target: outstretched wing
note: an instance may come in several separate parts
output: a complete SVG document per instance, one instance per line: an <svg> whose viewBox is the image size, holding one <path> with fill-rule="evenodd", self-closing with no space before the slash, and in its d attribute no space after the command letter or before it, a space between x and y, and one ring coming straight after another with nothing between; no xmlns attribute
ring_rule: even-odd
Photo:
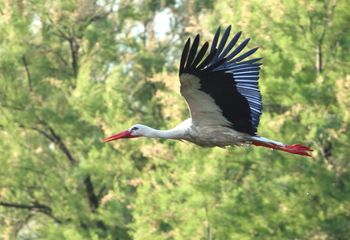
<svg viewBox="0 0 350 240"><path fill-rule="evenodd" d="M219 42L220 28L216 32L208 54L209 45L206 41L198 51L200 38L198 34L191 45L191 39L187 40L182 53L179 72L181 85L180 92L187 102L190 112L192 120L194 124L211 126L216 125L228 126L238 131L250 134L255 135L258 127L260 116L262 112L262 104L261 95L258 86L259 72L261 63L257 63L262 58L257 58L246 60L245 59L253 54L258 48L254 48L246 52L241 54L250 39L246 39L234 48L241 35L240 31L227 43L230 33L231 25L225 31Z"/></svg>

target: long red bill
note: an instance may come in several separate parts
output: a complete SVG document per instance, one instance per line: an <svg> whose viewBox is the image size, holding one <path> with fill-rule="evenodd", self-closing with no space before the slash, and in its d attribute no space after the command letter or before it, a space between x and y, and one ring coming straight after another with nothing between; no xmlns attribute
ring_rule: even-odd
<svg viewBox="0 0 350 240"><path fill-rule="evenodd" d="M132 138L136 136L131 136L131 132L127 130L122 132L121 132L117 134L115 134L111 136L104 139L103 138L103 142L108 142L123 138Z"/></svg>

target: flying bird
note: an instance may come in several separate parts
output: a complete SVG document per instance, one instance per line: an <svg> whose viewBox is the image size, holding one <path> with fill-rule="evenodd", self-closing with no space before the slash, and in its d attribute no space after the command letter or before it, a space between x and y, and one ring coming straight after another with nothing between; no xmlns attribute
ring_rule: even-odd
<svg viewBox="0 0 350 240"><path fill-rule="evenodd" d="M310 156L312 151L309 147L298 144L288 145L262 137L257 135L257 129L262 111L262 100L258 85L259 73L262 58L246 59L259 49L255 48L242 53L250 39L246 39L236 46L238 41L241 36L241 32L236 33L228 42L231 26L224 31L220 40L220 27L218 28L210 45L206 41L200 48L200 34L196 35L192 43L190 37L186 42L182 52L179 70L180 92L186 101L189 109L190 117L171 130L159 130L140 124L136 124L127 130L106 138L102 141L107 142L123 138L145 137L171 139L188 141L203 147L221 147L251 144L279 150L289 153Z"/></svg>

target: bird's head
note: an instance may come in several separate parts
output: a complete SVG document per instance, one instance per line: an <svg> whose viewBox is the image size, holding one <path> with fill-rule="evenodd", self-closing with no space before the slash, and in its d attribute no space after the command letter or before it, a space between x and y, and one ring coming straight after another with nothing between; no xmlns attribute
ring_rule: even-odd
<svg viewBox="0 0 350 240"><path fill-rule="evenodd" d="M147 136L148 130L149 132L149 127L139 124L135 124L127 130L121 132L113 135L104 139L103 138L103 142L108 142L116 140L123 138L134 138L143 136Z"/></svg>

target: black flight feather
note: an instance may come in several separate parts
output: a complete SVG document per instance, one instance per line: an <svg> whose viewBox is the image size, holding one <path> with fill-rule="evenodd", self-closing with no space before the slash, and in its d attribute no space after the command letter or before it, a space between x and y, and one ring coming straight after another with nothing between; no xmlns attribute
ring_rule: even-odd
<svg viewBox="0 0 350 240"><path fill-rule="evenodd" d="M181 58L179 70L179 74L181 74L184 70L185 65L188 54L188 52L190 47L190 43L191 41L189 37L188 40L187 40L182 53Z"/></svg>
<svg viewBox="0 0 350 240"><path fill-rule="evenodd" d="M247 39L246 39L231 53L230 54L227 58L228 61L232 59L235 56L242 51L245 46L247 45L250 40L249 38Z"/></svg>
<svg viewBox="0 0 350 240"><path fill-rule="evenodd" d="M191 67L193 61L196 55L197 50L199 45L199 33L195 38L191 47L189 55L187 61L185 68L187 68Z"/></svg>
<svg viewBox="0 0 350 240"><path fill-rule="evenodd" d="M206 43L204 44L199 52L196 57L192 64L192 67L196 68L196 67L203 58L209 46L209 43L208 42L204 42Z"/></svg>
<svg viewBox="0 0 350 240"><path fill-rule="evenodd" d="M215 59L221 60L220 56L224 57L221 53L224 48L225 45L229 36L231 28L231 26L229 26L225 31L219 45L217 54Z"/></svg>
<svg viewBox="0 0 350 240"><path fill-rule="evenodd" d="M202 69L209 64L209 61L210 63L215 56L217 51L215 48L215 50L209 53L209 54L197 68L198 69Z"/></svg>
<svg viewBox="0 0 350 240"><path fill-rule="evenodd" d="M221 28L219 27L217 30L213 39L213 42L212 43L210 52L213 52L216 48L216 47L220 33Z"/></svg>
<svg viewBox="0 0 350 240"><path fill-rule="evenodd" d="M258 50L258 47L254 48L248 51L236 58L231 61L237 62L241 61L246 58L253 54L254 53Z"/></svg>
<svg viewBox="0 0 350 240"><path fill-rule="evenodd" d="M235 35L229 43L225 49L222 53L221 56L224 57L229 53L235 44L236 44L240 37L242 32L241 31L235 34Z"/></svg>

